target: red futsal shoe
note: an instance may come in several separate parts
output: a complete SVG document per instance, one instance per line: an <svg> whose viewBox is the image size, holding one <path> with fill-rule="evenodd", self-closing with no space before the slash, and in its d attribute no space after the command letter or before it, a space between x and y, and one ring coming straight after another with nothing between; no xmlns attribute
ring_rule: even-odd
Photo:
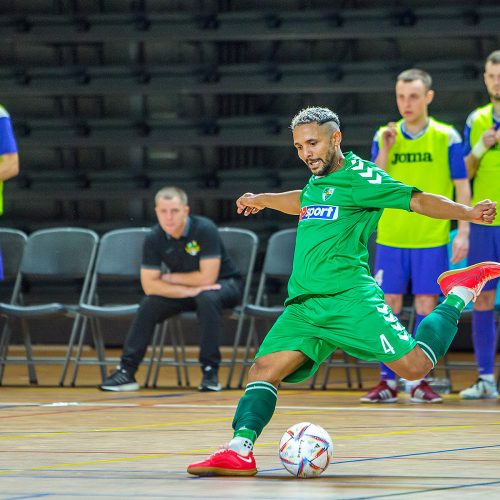
<svg viewBox="0 0 500 500"><path fill-rule="evenodd" d="M467 288L472 292L474 302L487 282L500 276L500 263L489 261L479 263L460 269L447 271L443 273L438 277L437 281L444 295L447 296L450 291L453 287L459 286Z"/></svg>
<svg viewBox="0 0 500 500"><path fill-rule="evenodd" d="M204 460L190 464L187 469L188 473L199 476L254 476L257 472L256 462L251 451L247 457L240 455L231 449L222 449L217 451Z"/></svg>

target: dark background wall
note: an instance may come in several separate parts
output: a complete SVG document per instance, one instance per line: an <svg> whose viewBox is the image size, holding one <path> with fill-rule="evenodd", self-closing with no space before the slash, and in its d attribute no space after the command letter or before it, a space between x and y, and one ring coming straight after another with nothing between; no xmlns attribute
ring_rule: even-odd
<svg viewBox="0 0 500 500"><path fill-rule="evenodd" d="M270 212L242 221L234 210L234 198L245 191L275 191L301 187L309 175L297 159L290 140L289 120L300 108L311 105L329 106L340 114L344 133L343 148L367 157L376 127L398 117L393 91L395 77L402 70L416 66L432 73L436 95L430 111L440 120L451 122L460 130L469 111L488 100L481 77L485 56L499 47L500 8L496 0L473 1L305 0L132 0L3 0L0 4L0 101L12 114L21 155L21 175L5 185L5 212L0 224L29 231L42 227L72 225L92 228L100 233L116 227L151 225L154 221L152 198L163 185L175 184L187 189L193 211L213 218L220 225L239 225L255 230L261 238L261 256L269 233L296 223L290 217Z"/></svg>

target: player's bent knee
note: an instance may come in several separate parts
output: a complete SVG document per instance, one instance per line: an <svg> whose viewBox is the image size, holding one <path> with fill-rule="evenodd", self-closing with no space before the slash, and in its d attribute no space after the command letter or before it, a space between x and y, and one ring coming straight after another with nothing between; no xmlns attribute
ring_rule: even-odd
<svg viewBox="0 0 500 500"><path fill-rule="evenodd" d="M427 375L433 367L432 363L419 346L418 346L398 360L387 364L391 369L401 377L410 380L417 380L421 379Z"/></svg>
<svg viewBox="0 0 500 500"><path fill-rule="evenodd" d="M248 376L248 382L259 381L265 381L270 383L276 386L281 382L279 375L273 367L272 363L268 363L265 356L256 359L254 363L250 368Z"/></svg>

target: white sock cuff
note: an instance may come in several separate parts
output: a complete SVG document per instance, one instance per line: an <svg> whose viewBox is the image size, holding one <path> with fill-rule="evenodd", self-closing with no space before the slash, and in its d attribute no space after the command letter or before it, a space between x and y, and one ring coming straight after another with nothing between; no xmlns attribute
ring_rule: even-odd
<svg viewBox="0 0 500 500"><path fill-rule="evenodd" d="M471 300L472 300L474 296L470 289L465 287L459 286L454 286L450 291L448 295L452 294L457 296L460 297L464 302L466 306Z"/></svg>

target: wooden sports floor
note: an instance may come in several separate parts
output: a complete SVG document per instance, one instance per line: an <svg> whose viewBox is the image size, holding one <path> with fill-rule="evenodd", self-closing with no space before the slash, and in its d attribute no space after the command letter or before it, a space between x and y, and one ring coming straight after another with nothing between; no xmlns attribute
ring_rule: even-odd
<svg viewBox="0 0 500 500"><path fill-rule="evenodd" d="M446 395L444 403L437 405L418 405L410 403L408 394L403 394L399 403L386 405L360 405L359 398L365 391L325 390L287 387L280 391L276 414L258 441L255 451L259 472L257 476L248 478L199 478L186 474L186 465L207 455L231 437L231 419L241 391L231 390L207 394L192 388L175 388L173 379L161 378L159 389L146 389L133 393L107 393L96 390L97 370L92 366L82 375L77 388L59 388L48 385L57 380L58 367L40 370L41 387L27 387L23 367L8 368L0 394L0 499L62 498L93 499L158 498L181 499L371 499L394 498L423 499L500 499L500 400L473 402L461 401L456 394ZM334 442L334 460L323 475L316 479L295 479L281 466L277 454L278 441L288 426L303 421L311 421L327 428ZM192 380L197 383L199 374L193 371ZM168 377L169 368L164 368L164 377Z"/></svg>

